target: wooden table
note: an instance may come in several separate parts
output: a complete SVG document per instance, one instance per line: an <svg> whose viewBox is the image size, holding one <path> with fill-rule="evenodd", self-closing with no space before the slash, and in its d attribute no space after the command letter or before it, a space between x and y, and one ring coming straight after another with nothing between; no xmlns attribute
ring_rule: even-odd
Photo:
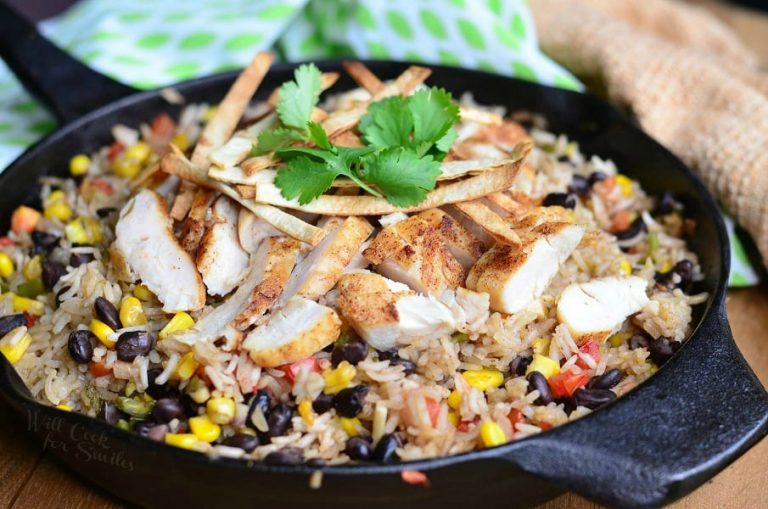
<svg viewBox="0 0 768 509"><path fill-rule="evenodd" d="M22 426L0 418L0 508L11 507L15 509L54 507L62 509L75 508L116 508L121 506L100 490L77 478L54 462L49 453L43 451ZM674 505L678 508L765 507L768 494L768 440L764 440L720 474L693 493ZM730 291L727 307L731 325L737 342L742 352L764 385L768 385L768 346L765 339L768 328L768 285L757 288ZM710 8L741 34L745 41L768 61L768 17L707 0L698 0ZM573 494L566 494L542 506L548 509L579 508L593 508L597 505ZM9 410L0 402L0 416L8 415Z"/></svg>

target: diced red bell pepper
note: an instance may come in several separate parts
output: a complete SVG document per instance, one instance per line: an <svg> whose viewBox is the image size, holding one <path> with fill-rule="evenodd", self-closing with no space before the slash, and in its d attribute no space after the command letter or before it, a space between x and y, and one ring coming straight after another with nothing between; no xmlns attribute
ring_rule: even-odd
<svg viewBox="0 0 768 509"><path fill-rule="evenodd" d="M6 236L2 236L1 238L0 236L0 246L12 246L16 243L13 240Z"/></svg>
<svg viewBox="0 0 768 509"><path fill-rule="evenodd" d="M549 378L548 382L553 395L558 398L572 396L575 391L585 385L590 379L588 372L584 371L577 374L570 370L561 372Z"/></svg>
<svg viewBox="0 0 768 509"><path fill-rule="evenodd" d="M537 425L544 431L546 431L552 428L553 427L552 424L551 424L547 422L542 422Z"/></svg>
<svg viewBox="0 0 768 509"><path fill-rule="evenodd" d="M11 230L16 233L26 232L27 233L34 231L41 216L40 212L30 207L24 206L22 205L15 209L11 217Z"/></svg>
<svg viewBox="0 0 768 509"><path fill-rule="evenodd" d="M579 352L589 355L594 359L595 363L599 363L601 359L600 349L599 344L595 341L589 341L580 347ZM580 357L575 364L584 369L590 369L590 368Z"/></svg>
<svg viewBox="0 0 768 509"><path fill-rule="evenodd" d="M27 327L29 328L33 327L36 323L37 321L37 317L29 312L25 311L24 313L23 311L24 319L25 317Z"/></svg>
<svg viewBox="0 0 768 509"><path fill-rule="evenodd" d="M280 368L286 374L286 378L292 383L294 383L295 378L303 367L309 371L321 372L321 368L319 366L315 357L311 356L295 363L285 365Z"/></svg>
<svg viewBox="0 0 768 509"><path fill-rule="evenodd" d="M112 371L112 369L106 367L103 363L97 362L90 362L89 365L89 370L94 377L101 377L109 375Z"/></svg>
<svg viewBox="0 0 768 509"><path fill-rule="evenodd" d="M121 143L115 140L110 146L107 155L107 157L110 163L113 163L118 156L124 151L126 147Z"/></svg>
<svg viewBox="0 0 768 509"><path fill-rule="evenodd" d="M107 196L112 196L114 190L111 184L107 181L103 179L99 178L95 178L91 180L91 185L96 188L100 191Z"/></svg>
<svg viewBox="0 0 768 509"><path fill-rule="evenodd" d="M513 408L508 414L508 418L512 426L513 430L516 430L516 424L520 423L524 421L524 415L519 409Z"/></svg>
<svg viewBox="0 0 768 509"><path fill-rule="evenodd" d="M162 113L153 119L151 123L151 130L156 136L168 138L172 137L176 129L176 125L172 118L167 113Z"/></svg>
<svg viewBox="0 0 768 509"><path fill-rule="evenodd" d="M457 429L459 431L464 432L468 431L469 427L469 425L478 423L479 421L479 417L475 417L472 421L462 421L458 424Z"/></svg>
<svg viewBox="0 0 768 509"><path fill-rule="evenodd" d="M436 426L440 411L440 403L436 400L432 398L428 397L425 398L427 409L431 422L434 428Z"/></svg>

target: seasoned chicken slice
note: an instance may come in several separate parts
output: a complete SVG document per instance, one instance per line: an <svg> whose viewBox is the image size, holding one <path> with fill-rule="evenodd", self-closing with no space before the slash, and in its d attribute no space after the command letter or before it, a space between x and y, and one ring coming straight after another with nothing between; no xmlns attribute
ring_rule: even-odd
<svg viewBox="0 0 768 509"><path fill-rule="evenodd" d="M284 235L278 230L264 220L258 217L246 208L241 207L238 217L238 222L237 226L238 232L238 238L243 249L249 253L255 253L264 239Z"/></svg>
<svg viewBox="0 0 768 509"><path fill-rule="evenodd" d="M376 271L389 278L407 285L418 292L438 296L447 289L451 289L463 284L466 273L462 266L451 253L440 234L440 230L419 214L384 228L376 237L364 253L365 258L376 266Z"/></svg>
<svg viewBox="0 0 768 509"><path fill-rule="evenodd" d="M159 195L149 190L142 190L127 202L121 212L115 230L116 238L114 246L135 275L155 294L163 305L163 310L168 313L201 309L205 303L206 294L204 284L191 257L180 245L173 234L172 223L166 204Z"/></svg>
<svg viewBox="0 0 768 509"><path fill-rule="evenodd" d="M372 232L373 228L366 220L360 217L351 216L347 218L331 217L324 223L323 228L327 233L323 239L295 268L279 300L278 307L282 306L289 299L295 295L312 300L317 300L329 291L336 285L344 270L352 261L362 245Z"/></svg>
<svg viewBox="0 0 768 509"><path fill-rule="evenodd" d="M264 367L274 367L299 361L319 351L336 340L340 334L341 322L336 312L332 309L302 297L293 297L280 309L273 314L266 323L252 330L246 337L242 344L242 349L246 350L255 364Z"/></svg>
<svg viewBox="0 0 768 509"><path fill-rule="evenodd" d="M299 241L286 237L271 237L263 243L267 248L267 253L262 265L263 269L263 278L252 290L250 296L240 312L234 320L234 327L243 331L253 324L269 310L282 293L298 260L301 245Z"/></svg>
<svg viewBox="0 0 768 509"><path fill-rule="evenodd" d="M239 204L224 196L220 196L214 203L212 207L212 225L208 227L203 239L196 258L197 269L201 274L210 295L225 295L231 292L242 279L248 266L249 258L248 254L240 244L237 231L237 225Z"/></svg>
<svg viewBox="0 0 768 509"><path fill-rule="evenodd" d="M484 229L477 224L477 223L461 212L458 209L455 205L451 204L442 206L441 209L447 213L459 223L465 230L469 232L484 246L484 250L494 245L496 240Z"/></svg>
<svg viewBox="0 0 768 509"><path fill-rule="evenodd" d="M365 341L378 350L389 350L410 339L428 337L440 337L451 333L457 328L453 316L447 307L432 297L417 294L405 285L388 279L380 275L365 271L359 271L343 275L339 283L339 294L336 303L338 310L344 318Z"/></svg>
<svg viewBox="0 0 768 509"><path fill-rule="evenodd" d="M640 310L649 300L646 294L647 281L636 276L610 277L592 280L588 282L570 284L561 294L557 307L558 319L567 326L576 343L580 345L592 340L600 342L618 330L627 318Z"/></svg>
<svg viewBox="0 0 768 509"><path fill-rule="evenodd" d="M471 270L467 279L467 288L480 292L487 292L490 296L490 306L492 310L510 314L521 310L540 297L558 271L561 265L570 255L579 243L584 233L584 228L578 225L563 223L546 223L535 228L523 237L521 245L497 244L484 254Z"/></svg>
<svg viewBox="0 0 768 509"><path fill-rule="evenodd" d="M441 296L440 301L451 310L457 325L457 329L463 332L482 332L490 314L490 296L486 293L476 292L465 288L459 287L455 292L451 291L447 291Z"/></svg>
<svg viewBox="0 0 768 509"><path fill-rule="evenodd" d="M482 242L458 221L448 214L440 209L434 208L422 212L416 217L419 217L438 230L441 237L450 252L453 256L467 271L485 251L485 247Z"/></svg>

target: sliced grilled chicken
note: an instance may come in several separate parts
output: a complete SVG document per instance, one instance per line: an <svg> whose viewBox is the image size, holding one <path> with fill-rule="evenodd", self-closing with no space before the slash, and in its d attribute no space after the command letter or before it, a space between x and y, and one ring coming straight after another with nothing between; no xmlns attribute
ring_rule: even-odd
<svg viewBox="0 0 768 509"><path fill-rule="evenodd" d="M378 350L389 350L410 339L428 337L440 337L451 333L457 328L451 310L433 297L420 295L410 289L405 285L368 271L359 271L343 275L339 283L339 293L336 303L339 311L344 318L365 341Z"/></svg>
<svg viewBox="0 0 768 509"><path fill-rule="evenodd" d="M214 203L212 209L212 225L208 227L197 255L196 264L210 295L225 295L231 292L242 279L248 266L249 258L248 254L240 244L237 231L238 210L239 206L229 198L221 196Z"/></svg>
<svg viewBox="0 0 768 509"><path fill-rule="evenodd" d="M455 292L447 291L441 296L440 301L450 309L453 315L457 325L457 329L463 332L481 332L490 315L490 296L486 293L477 292L460 287Z"/></svg>
<svg viewBox="0 0 768 509"><path fill-rule="evenodd" d="M455 288L463 283L466 273L463 267L450 252L440 233L440 229L419 214L385 228L378 234L364 254L365 258L376 266L376 271L389 278L407 285L418 292L438 296L446 290Z"/></svg>
<svg viewBox="0 0 768 509"><path fill-rule="evenodd" d="M242 207L239 212L238 219L238 238L242 247L249 253L255 253L264 239L283 235L282 233L264 220L258 217L246 208Z"/></svg>
<svg viewBox="0 0 768 509"><path fill-rule="evenodd" d="M649 300L646 294L647 281L636 276L598 278L584 283L574 283L565 288L560 297L557 307L558 319L568 327L577 344L581 345L591 340L601 342L619 329L626 318L639 311Z"/></svg>
<svg viewBox="0 0 768 509"><path fill-rule="evenodd" d="M234 327L240 330L244 330L258 321L272 306L282 293L298 260L301 245L297 240L286 237L271 237L262 243L266 246L267 253L262 264L263 270L263 278L252 290L250 296L240 312L234 320Z"/></svg>
<svg viewBox="0 0 768 509"><path fill-rule="evenodd" d="M484 203L479 200L474 200L455 204L456 208L483 229L492 237L497 241L510 244L519 244L520 240L519 236L505 220L502 216L495 212ZM502 210L502 214L506 214Z"/></svg>
<svg viewBox="0 0 768 509"><path fill-rule="evenodd" d="M182 248L173 234L172 223L166 204L158 194L148 190L142 190L137 194L123 207L115 230L116 238L114 245L132 271L158 298L163 305L163 310L168 313L201 309L204 305L206 296L205 287L192 259Z"/></svg>
<svg viewBox="0 0 768 509"><path fill-rule="evenodd" d="M454 204L441 206L441 209L447 213L459 223L465 230L469 232L484 246L484 250L494 245L496 240L485 230L474 221L458 210Z"/></svg>
<svg viewBox="0 0 768 509"><path fill-rule="evenodd" d="M438 230L442 239L455 259L467 270L472 266L483 253L486 247L482 242L458 221L454 217L439 209L435 208L424 211L418 215Z"/></svg>
<svg viewBox="0 0 768 509"><path fill-rule="evenodd" d="M584 233L584 228L578 225L563 223L545 223L524 236L520 245L498 243L483 255L471 270L467 279L467 288L480 292L487 292L490 296L490 305L492 310L511 314L526 308L530 303L540 297L558 271L560 266L570 255L579 243Z"/></svg>
<svg viewBox="0 0 768 509"><path fill-rule="evenodd" d="M299 361L319 351L336 340L340 334L341 322L336 312L332 309L305 298L297 296L289 299L285 306L272 314L267 322L251 331L242 343L242 348L247 351L255 364L264 367L274 367Z"/></svg>
<svg viewBox="0 0 768 509"><path fill-rule="evenodd" d="M323 228L327 233L323 239L295 268L279 300L278 307L280 307L295 295L312 300L317 300L334 287L345 269L354 258L363 243L371 233L373 228L364 218L352 216L347 218L331 217L324 223Z"/></svg>

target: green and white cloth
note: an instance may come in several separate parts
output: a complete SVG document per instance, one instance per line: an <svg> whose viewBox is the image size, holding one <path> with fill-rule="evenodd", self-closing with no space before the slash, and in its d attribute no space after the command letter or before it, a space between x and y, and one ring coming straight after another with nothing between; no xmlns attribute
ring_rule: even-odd
<svg viewBox="0 0 768 509"><path fill-rule="evenodd" d="M272 49L284 60L294 61L349 56L437 63L481 69L555 86L579 90L583 87L571 74L540 52L527 0L190 0L183 2L84 0L61 16L40 24L43 33L68 51L100 72L138 88L153 88L196 77L244 67L257 49ZM57 126L52 117L23 90L4 65L0 62L0 169L4 167L33 142ZM731 283L741 287L757 282L754 270L735 256ZM733 237L735 255L744 251Z"/></svg>

